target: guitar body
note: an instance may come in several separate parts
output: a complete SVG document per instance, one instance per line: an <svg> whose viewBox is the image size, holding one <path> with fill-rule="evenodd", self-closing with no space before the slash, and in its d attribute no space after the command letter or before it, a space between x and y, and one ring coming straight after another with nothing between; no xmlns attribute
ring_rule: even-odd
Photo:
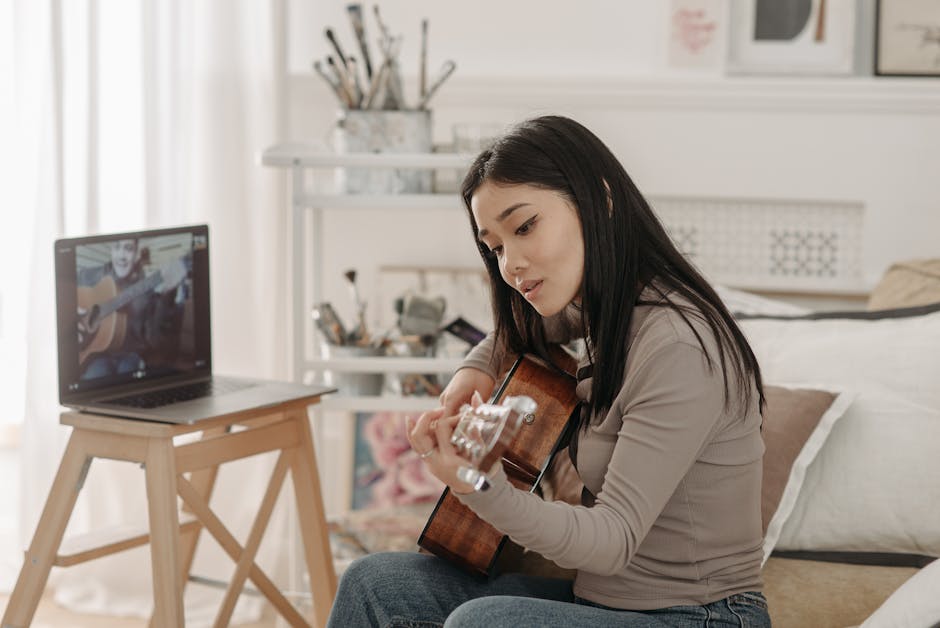
<svg viewBox="0 0 940 628"><path fill-rule="evenodd" d="M524 422L518 433L502 455L504 468L511 483L521 490L534 491L557 450L567 441L568 430L574 428L574 422L570 420L577 406L574 377L545 365L529 356L523 356L513 366L495 397L495 401L511 396L529 396L539 404L532 422ZM478 517L446 488L418 540L419 546L473 573L486 576L492 573L497 556L507 537ZM563 354L566 359L561 365L567 370L574 372L574 360Z"/></svg>
<svg viewBox="0 0 940 628"><path fill-rule="evenodd" d="M84 320L87 333L85 341L79 352L79 363L82 367L92 355L118 348L124 341L127 328L127 316L122 312L116 310L103 317L99 316L100 305L114 300L119 295L114 278L110 276L104 276L94 287L77 287L77 301L78 307L85 311Z"/></svg>

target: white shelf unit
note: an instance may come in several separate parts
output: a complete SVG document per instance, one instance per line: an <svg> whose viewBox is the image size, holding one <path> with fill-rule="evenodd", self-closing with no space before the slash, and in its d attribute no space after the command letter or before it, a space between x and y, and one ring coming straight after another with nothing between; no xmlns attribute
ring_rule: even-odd
<svg viewBox="0 0 940 628"><path fill-rule="evenodd" d="M324 255L324 229L323 212L328 209L354 212L362 210L402 211L406 210L453 211L461 206L458 194L356 194L322 193L329 170L342 167L375 168L466 169L476 155L465 154L336 154L310 145L288 143L271 146L260 155L259 161L263 166L286 169L290 180L292 301L291 306L291 359L293 380L312 382L328 370L337 373L453 373L462 359L450 357L323 357L316 342L317 331L310 315L313 304L323 301L325 272L336 272L336 268L329 268ZM313 408L318 460L322 480L325 487L324 502L328 514L343 514L350 506L353 487L355 412L408 412L432 409L438 405L437 397L403 396L386 392L375 396L328 395Z"/></svg>
<svg viewBox="0 0 940 628"><path fill-rule="evenodd" d="M461 206L457 194L325 194L308 187L306 174L312 171L342 167L373 168L457 169L467 168L475 155L446 153L355 153L343 154L327 152L310 145L295 143L273 145L262 153L259 161L265 166L288 169L291 177L293 302L292 307L292 356L293 378L298 381L309 381L312 376L325 370L364 373L446 372L454 370L461 360L453 358L401 358L397 357L321 359L310 342L316 333L309 313L312 305L321 301L325 261L322 256L323 244L322 209L360 210L375 209L391 211L409 209L436 210L453 210ZM341 397L332 395L324 399L323 409L370 410L423 410L433 407L434 399L415 397ZM305 219L308 214L311 224L307 227Z"/></svg>

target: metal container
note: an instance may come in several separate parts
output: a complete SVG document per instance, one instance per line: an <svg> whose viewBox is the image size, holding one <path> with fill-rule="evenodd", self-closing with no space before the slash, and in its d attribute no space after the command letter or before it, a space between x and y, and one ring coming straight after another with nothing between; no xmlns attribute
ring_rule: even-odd
<svg viewBox="0 0 940 628"><path fill-rule="evenodd" d="M337 395L342 396L373 396L382 394L384 384L384 373L354 372L344 372L340 370L327 370L323 372L324 384L335 386L338 390ZM335 345L325 343L321 344L321 356L325 359L364 358L384 356L384 350L370 346L359 346Z"/></svg>
<svg viewBox="0 0 940 628"><path fill-rule="evenodd" d="M431 112L427 110L343 110L339 112L333 139L334 149L337 153L428 153L432 152L431 129ZM378 168L337 168L335 181L337 192L351 194L375 194L430 193L432 189L433 170L429 169Z"/></svg>

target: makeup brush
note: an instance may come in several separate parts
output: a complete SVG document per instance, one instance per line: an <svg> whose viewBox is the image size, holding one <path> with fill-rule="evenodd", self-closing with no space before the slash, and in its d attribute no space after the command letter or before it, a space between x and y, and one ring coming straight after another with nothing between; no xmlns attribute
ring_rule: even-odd
<svg viewBox="0 0 940 628"><path fill-rule="evenodd" d="M351 342L360 343L368 343L368 336L365 318L365 313L366 305L361 299L356 281L357 273L356 269L350 269L343 274L349 283L350 288L353 299L358 311L358 326L350 335Z"/></svg>

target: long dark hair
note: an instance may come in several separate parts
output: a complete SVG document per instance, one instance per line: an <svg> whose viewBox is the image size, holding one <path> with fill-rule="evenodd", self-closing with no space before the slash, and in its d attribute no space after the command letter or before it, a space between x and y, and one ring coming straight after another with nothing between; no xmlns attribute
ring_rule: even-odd
<svg viewBox="0 0 940 628"><path fill-rule="evenodd" d="M584 337L590 339L588 359L604 367L594 369L589 412L581 416L598 416L609 409L622 386L627 354L628 329L635 306L656 303L640 303L640 294L647 285L661 291L657 304L674 309L687 323L702 346L709 368L715 365L689 316L704 320L717 340L718 356L724 378L725 407L730 408L729 376L735 378L744 408L751 402L751 378L755 382L761 409L765 403L759 365L747 341L714 289L674 246L668 234L616 157L600 139L578 122L559 116L542 116L516 125L476 158L462 184L461 191L475 238L489 276L497 344L513 353L533 352L547 357L547 346L541 317L525 299L502 279L498 264L478 237L479 228L471 211L471 197L484 182L530 185L560 193L578 210L585 250L583 279L580 291ZM672 301L667 293L675 292L694 306L690 307Z"/></svg>

